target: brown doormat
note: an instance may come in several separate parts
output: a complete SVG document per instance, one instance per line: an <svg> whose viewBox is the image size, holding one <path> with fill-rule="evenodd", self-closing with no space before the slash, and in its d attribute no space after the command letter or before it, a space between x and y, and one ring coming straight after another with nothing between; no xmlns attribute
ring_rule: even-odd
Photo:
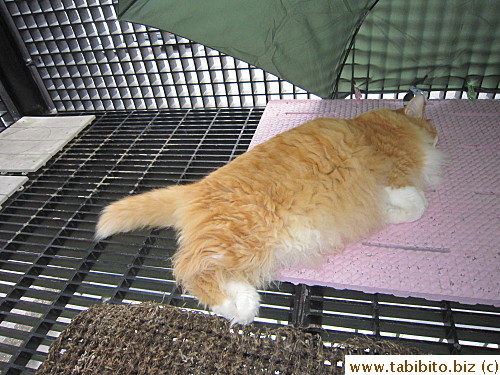
<svg viewBox="0 0 500 375"><path fill-rule="evenodd" d="M90 374L170 374L316 374L343 373L342 362L345 354L422 354L418 349L410 348L383 341L376 342L367 338L356 339L339 345L325 345L319 335L305 332L298 328L288 327L266 328L253 325L230 327L226 320L215 316L185 311L179 308L155 303L145 303L137 305L96 305L77 315L51 346L48 357L36 374L65 374L69 375Z"/></svg>

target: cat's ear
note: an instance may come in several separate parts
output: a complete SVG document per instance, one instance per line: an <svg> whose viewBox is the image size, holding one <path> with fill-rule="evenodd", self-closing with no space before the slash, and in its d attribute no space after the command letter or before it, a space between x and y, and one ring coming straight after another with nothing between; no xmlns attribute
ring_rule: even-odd
<svg viewBox="0 0 500 375"><path fill-rule="evenodd" d="M406 115L417 118L424 118L424 113L425 99L423 95L419 94L418 93L407 105L404 111Z"/></svg>

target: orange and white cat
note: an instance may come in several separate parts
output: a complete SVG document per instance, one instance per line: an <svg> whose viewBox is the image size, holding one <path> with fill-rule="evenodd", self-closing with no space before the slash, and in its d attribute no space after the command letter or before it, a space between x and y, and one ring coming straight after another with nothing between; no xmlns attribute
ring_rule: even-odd
<svg viewBox="0 0 500 375"><path fill-rule="evenodd" d="M258 314L259 296L256 289L273 280L274 273L279 267L309 264L320 261L322 255L341 251L346 243L360 240L389 224L409 222L419 219L427 207L424 188L438 182L442 155L435 147L437 140L436 130L424 117L424 97L416 96L404 109L396 110L381 109L369 112L352 119L319 118L278 135L243 154L199 181L188 185L173 186L122 199L105 208L97 224L96 239L102 239L116 233L147 227L175 227L178 231L179 247L173 258L174 274L178 283L217 313L236 323L247 324Z"/></svg>

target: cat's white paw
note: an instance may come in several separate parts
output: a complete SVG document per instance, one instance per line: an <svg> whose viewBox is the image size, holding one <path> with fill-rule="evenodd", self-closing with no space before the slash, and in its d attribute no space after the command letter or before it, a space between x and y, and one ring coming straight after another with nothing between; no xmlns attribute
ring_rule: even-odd
<svg viewBox="0 0 500 375"><path fill-rule="evenodd" d="M232 281L225 285L224 290L228 297L222 304L212 307L212 310L217 314L222 316L231 321L231 324L247 324L253 321L258 312L260 301L259 296L255 288L249 283Z"/></svg>
<svg viewBox="0 0 500 375"><path fill-rule="evenodd" d="M409 186L401 188L395 189L388 187L385 188L386 192L386 201L383 208L384 217L386 222L392 224L406 223L415 221L421 218L427 208L428 204L423 191L420 190L413 186Z"/></svg>

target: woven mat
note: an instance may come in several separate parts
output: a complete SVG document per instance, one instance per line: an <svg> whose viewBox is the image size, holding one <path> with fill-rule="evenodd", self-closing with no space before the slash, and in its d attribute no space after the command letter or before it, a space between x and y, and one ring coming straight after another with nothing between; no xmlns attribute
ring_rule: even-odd
<svg viewBox="0 0 500 375"><path fill-rule="evenodd" d="M382 232L360 243L349 245L342 254L326 257L323 266L315 268L282 269L278 280L299 283L390 294L402 297L421 297L433 300L447 300L470 304L483 304L500 306L500 126L500 100L479 100L473 103L462 100L430 100L426 108L426 116L433 121L440 135L438 147L447 154L448 162L442 184L428 191L429 208L423 218L417 222L390 226ZM279 133L318 117L350 118L367 111L379 108L401 108L402 102L393 100L363 100L358 102L351 100L281 100L268 103L251 143L250 148Z"/></svg>
<svg viewBox="0 0 500 375"><path fill-rule="evenodd" d="M301 329L289 327L269 328L258 328L252 324L247 326L235 326L230 330L227 320L211 315L184 311L179 308L155 303L145 303L137 305L96 305L77 315L51 346L48 357L38 370L37 375L124 374L178 375L195 374L326 374L343 373L340 363L346 354L422 354L418 349L410 348L385 341L376 342L367 338L360 338L338 345L325 346L319 335L305 332Z"/></svg>

